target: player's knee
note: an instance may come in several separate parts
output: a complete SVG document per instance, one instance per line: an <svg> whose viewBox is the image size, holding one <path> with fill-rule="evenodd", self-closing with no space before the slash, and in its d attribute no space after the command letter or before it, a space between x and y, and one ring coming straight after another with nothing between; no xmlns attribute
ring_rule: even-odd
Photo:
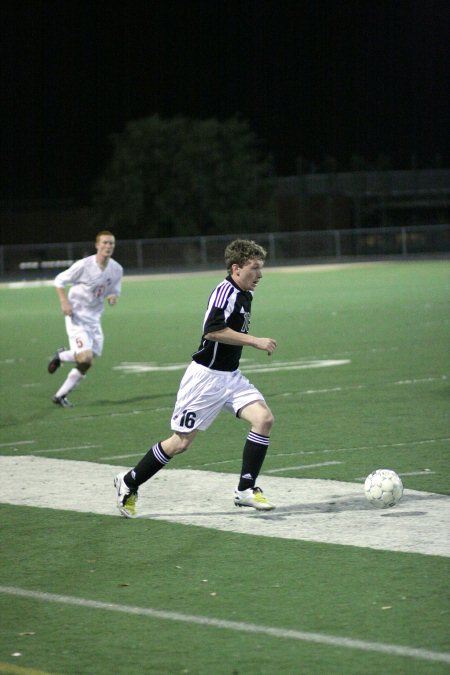
<svg viewBox="0 0 450 675"><path fill-rule="evenodd" d="M254 419L253 424L254 428L257 429L258 433L269 436L273 425L275 420L272 412L267 406L263 405L257 407L257 413Z"/></svg>
<svg viewBox="0 0 450 675"><path fill-rule="evenodd" d="M274 415L266 404L258 401L242 409L239 413L239 417L247 421L251 424L253 431L254 431L263 435L269 435L274 422Z"/></svg>
<svg viewBox="0 0 450 675"><path fill-rule="evenodd" d="M261 421L261 423L265 428L267 431L267 435L268 435L273 426L275 419L273 414L270 409L266 408L265 412Z"/></svg>
<svg viewBox="0 0 450 675"><path fill-rule="evenodd" d="M270 425L271 428L273 426L275 422L275 418L272 412L270 411L268 412L270 413L269 416L268 422Z"/></svg>
<svg viewBox="0 0 450 675"><path fill-rule="evenodd" d="M83 375L87 372L92 365L94 357L93 353L90 351L85 351L87 352L82 352L76 355L77 368Z"/></svg>
<svg viewBox="0 0 450 675"><path fill-rule="evenodd" d="M196 434L186 434L174 433L171 438L163 442L162 445L164 452L170 457L185 452L191 444L195 435Z"/></svg>

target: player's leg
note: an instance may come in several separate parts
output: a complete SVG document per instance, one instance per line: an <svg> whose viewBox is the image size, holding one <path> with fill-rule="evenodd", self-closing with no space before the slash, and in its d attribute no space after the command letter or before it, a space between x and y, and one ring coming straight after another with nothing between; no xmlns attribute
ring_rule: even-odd
<svg viewBox="0 0 450 675"><path fill-rule="evenodd" d="M54 403L62 406L63 407L73 407L73 404L69 402L67 396L77 388L85 376L76 366L70 370L62 384L55 394L52 399Z"/></svg>
<svg viewBox="0 0 450 675"><path fill-rule="evenodd" d="M195 430L189 433L181 433L175 432L168 438L155 444L142 458L136 466L125 475L125 481L130 488L137 488L148 480L161 469L166 466L172 457L185 451L193 441L198 431Z"/></svg>
<svg viewBox="0 0 450 675"><path fill-rule="evenodd" d="M148 480L167 464L173 456L185 451L193 441L198 431L195 430L189 433L173 433L171 437L157 443L151 448L135 467L128 472L126 483L131 487L136 488Z"/></svg>
<svg viewBox="0 0 450 675"><path fill-rule="evenodd" d="M236 505L249 506L262 510L268 510L274 507L263 494L260 488L256 487L256 480L260 472L269 446L270 434L274 421L274 416L259 391L251 385L245 377L241 376L241 380L236 389L232 405L238 417L250 423L251 427L246 439L243 450L241 471L234 498Z"/></svg>
<svg viewBox="0 0 450 675"><path fill-rule="evenodd" d="M102 329L99 323L98 324L80 329L76 330L76 336L74 341L77 346L75 354L76 367L82 375L86 375L87 371L92 367L95 358L101 356L103 350L104 338Z"/></svg>
<svg viewBox="0 0 450 675"><path fill-rule="evenodd" d="M52 399L54 403L66 407L73 407L67 397L83 380L87 371L91 367L94 357L95 334L90 333L86 328L74 323L71 317L66 317L66 328L70 343L70 352L74 354L76 366L70 370L64 381ZM96 349L101 351L101 341Z"/></svg>
<svg viewBox="0 0 450 675"><path fill-rule="evenodd" d="M269 437L274 421L274 417L272 412L264 400L262 399L251 403L240 409L238 413L238 417L247 421L251 424L251 429L254 433Z"/></svg>
<svg viewBox="0 0 450 675"><path fill-rule="evenodd" d="M193 441L197 431L195 430L187 434L174 433L171 437L152 446L135 467L127 472L123 472L117 475L114 482L117 492L117 505L121 513L126 517L134 517L136 514L136 504L138 496L138 487L152 477L160 470L165 467L173 456L185 451Z"/></svg>
<svg viewBox="0 0 450 675"><path fill-rule="evenodd" d="M47 368L49 373L52 374L60 367L62 363L69 362L75 362L75 356L74 352L70 349L66 347L61 347L56 350L49 363Z"/></svg>
<svg viewBox="0 0 450 675"><path fill-rule="evenodd" d="M81 374L85 375L92 365L94 360L95 356L94 352L90 349L86 349L85 351L77 352L75 355L76 367Z"/></svg>
<svg viewBox="0 0 450 675"><path fill-rule="evenodd" d="M243 451L242 464L238 487L239 492L255 487L256 480L261 470L268 449L271 429L273 425L274 419L272 412L264 401L257 401L242 409L238 416L251 424L251 428L247 436Z"/></svg>
<svg viewBox="0 0 450 675"><path fill-rule="evenodd" d="M167 464L172 457L187 450L193 441L198 431L207 429L223 407L227 397L227 389L220 384L223 380L224 376L219 376L219 384L216 376L207 369L192 363L187 369L181 381L171 421L172 434L169 438L154 444L134 468L117 476L114 483L117 490L117 505L123 516L134 517L138 487L148 480Z"/></svg>

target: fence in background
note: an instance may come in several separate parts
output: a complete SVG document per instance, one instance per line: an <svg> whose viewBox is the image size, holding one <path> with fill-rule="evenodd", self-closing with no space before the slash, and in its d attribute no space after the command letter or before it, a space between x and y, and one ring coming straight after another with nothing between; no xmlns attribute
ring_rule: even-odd
<svg viewBox="0 0 450 675"><path fill-rule="evenodd" d="M450 224L438 225L362 229L272 233L190 237L184 238L122 240L117 243L115 256L125 269L126 273L143 273L198 270L223 267L223 252L227 243L237 237L254 239L269 251L268 265L288 265L318 262L384 259L393 257L404 258L419 256L450 255ZM0 246L0 278L18 280L52 279L58 271L67 267L74 261L96 252L92 242L70 242L33 245L12 245Z"/></svg>

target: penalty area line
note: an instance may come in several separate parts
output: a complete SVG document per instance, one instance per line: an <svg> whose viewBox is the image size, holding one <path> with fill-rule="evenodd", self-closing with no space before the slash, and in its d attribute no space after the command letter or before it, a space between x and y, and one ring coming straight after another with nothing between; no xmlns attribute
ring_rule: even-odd
<svg viewBox="0 0 450 675"><path fill-rule="evenodd" d="M133 615L146 616L152 618L193 624L245 633L263 634L272 637L297 640L307 642L387 654L434 662L450 663L450 653L433 651L425 649L397 645L372 642L312 632L307 632L291 629L278 628L249 623L217 619L210 617L180 613L176 612L97 601L75 597L28 590L16 587L0 586L0 593L13 596L61 604L123 613Z"/></svg>

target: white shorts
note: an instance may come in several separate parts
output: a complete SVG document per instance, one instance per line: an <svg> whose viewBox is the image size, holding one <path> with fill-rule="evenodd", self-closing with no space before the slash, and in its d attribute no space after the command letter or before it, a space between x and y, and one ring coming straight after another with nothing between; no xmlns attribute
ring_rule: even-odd
<svg viewBox="0 0 450 675"><path fill-rule="evenodd" d="M171 429L177 432L188 433L194 430L205 430L210 426L221 410L226 410L236 415L245 406L256 401L265 400L262 395L239 370L228 372L214 370L207 368L192 361L181 380L171 421Z"/></svg>
<svg viewBox="0 0 450 675"><path fill-rule="evenodd" d="M102 329L100 324L76 324L70 315L65 317L66 329L71 349L75 354L90 350L97 356L101 356L103 348L104 338Z"/></svg>

